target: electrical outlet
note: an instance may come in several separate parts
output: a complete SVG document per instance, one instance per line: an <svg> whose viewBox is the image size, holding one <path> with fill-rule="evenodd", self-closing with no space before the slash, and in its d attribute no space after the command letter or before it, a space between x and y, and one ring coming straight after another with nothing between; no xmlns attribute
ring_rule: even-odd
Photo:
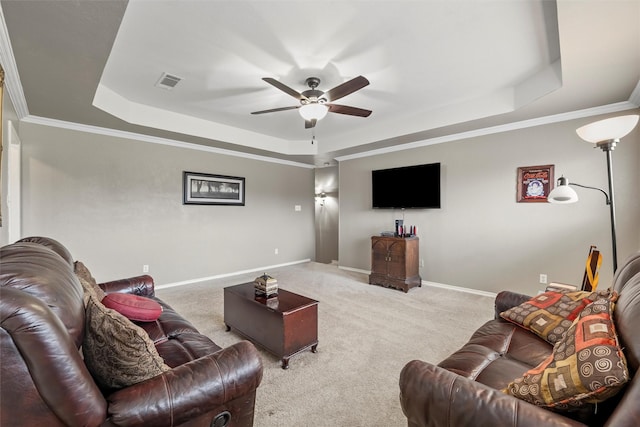
<svg viewBox="0 0 640 427"><path fill-rule="evenodd" d="M539 279L539 283L542 284L547 284L547 275L545 274L540 274Z"/></svg>
<svg viewBox="0 0 640 427"><path fill-rule="evenodd" d="M277 256L279 252L278 248L275 248L274 252Z"/></svg>
<svg viewBox="0 0 640 427"><path fill-rule="evenodd" d="M420 259L420 267L424 267L424 259Z"/></svg>
<svg viewBox="0 0 640 427"><path fill-rule="evenodd" d="M142 270L143 273L148 273L149 271L149 265L143 265Z"/></svg>

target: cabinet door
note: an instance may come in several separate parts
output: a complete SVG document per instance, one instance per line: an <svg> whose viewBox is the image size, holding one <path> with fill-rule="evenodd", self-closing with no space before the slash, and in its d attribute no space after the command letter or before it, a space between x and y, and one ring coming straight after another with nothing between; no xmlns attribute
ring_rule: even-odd
<svg viewBox="0 0 640 427"><path fill-rule="evenodd" d="M392 278L403 280L406 278L405 257L405 242L402 240L398 240L390 243L388 247L389 258L387 264L387 275Z"/></svg>
<svg viewBox="0 0 640 427"><path fill-rule="evenodd" d="M388 253L387 244L386 240L382 239L375 239L372 243L372 254L371 267L372 273L382 274L387 275L387 265Z"/></svg>

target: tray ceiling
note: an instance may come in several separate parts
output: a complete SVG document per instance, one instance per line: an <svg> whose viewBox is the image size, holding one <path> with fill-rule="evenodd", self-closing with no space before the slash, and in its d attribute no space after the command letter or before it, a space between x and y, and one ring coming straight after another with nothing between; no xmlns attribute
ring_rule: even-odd
<svg viewBox="0 0 640 427"><path fill-rule="evenodd" d="M634 1L425 1L149 1L141 0L98 2L37 1L4 1L1 5L23 91L28 115L161 137L213 147L317 164L341 155L414 142L433 137L628 101L640 78L640 2ZM269 76L303 92L306 77L320 77L323 91L359 75L366 76L371 85L341 99L339 103L374 110L368 119L329 113L312 131L295 110L252 116L251 111L297 105L297 100L261 80ZM171 91L156 86L163 72L182 78Z"/></svg>

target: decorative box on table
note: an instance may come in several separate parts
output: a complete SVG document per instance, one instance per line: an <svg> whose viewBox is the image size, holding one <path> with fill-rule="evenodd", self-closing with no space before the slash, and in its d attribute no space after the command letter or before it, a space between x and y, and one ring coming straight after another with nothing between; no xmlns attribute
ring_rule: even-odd
<svg viewBox="0 0 640 427"><path fill-rule="evenodd" d="M254 280L255 295L258 297L269 298L278 296L278 287L277 280L270 276L265 273Z"/></svg>

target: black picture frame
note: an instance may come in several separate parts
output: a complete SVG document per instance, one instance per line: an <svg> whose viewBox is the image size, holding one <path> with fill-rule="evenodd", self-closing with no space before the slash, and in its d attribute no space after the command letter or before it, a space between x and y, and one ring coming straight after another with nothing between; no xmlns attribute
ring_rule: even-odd
<svg viewBox="0 0 640 427"><path fill-rule="evenodd" d="M183 204L208 205L224 205L245 206L245 177L240 177L183 171Z"/></svg>

